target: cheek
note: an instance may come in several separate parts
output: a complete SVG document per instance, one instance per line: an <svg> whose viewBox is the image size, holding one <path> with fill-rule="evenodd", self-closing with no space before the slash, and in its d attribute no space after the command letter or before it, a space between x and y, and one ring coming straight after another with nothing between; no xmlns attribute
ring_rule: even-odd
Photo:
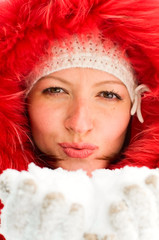
<svg viewBox="0 0 159 240"><path fill-rule="evenodd" d="M61 127L62 115L63 117L62 112L49 106L43 104L39 104L38 107L36 104L32 104L30 108L28 109L31 125L32 133L34 140L38 140L37 141L42 138L44 139L48 137L49 137L49 135L58 130L59 131Z"/></svg>
<svg viewBox="0 0 159 240"><path fill-rule="evenodd" d="M119 141L119 144L123 142L124 140L127 129L130 119L130 108L122 108L118 110L115 109L115 107L112 111L108 112L107 113L103 115L102 120L100 120L100 125L99 123L100 129L99 133L100 132L105 140L109 140L111 142L115 141L114 142L114 143Z"/></svg>

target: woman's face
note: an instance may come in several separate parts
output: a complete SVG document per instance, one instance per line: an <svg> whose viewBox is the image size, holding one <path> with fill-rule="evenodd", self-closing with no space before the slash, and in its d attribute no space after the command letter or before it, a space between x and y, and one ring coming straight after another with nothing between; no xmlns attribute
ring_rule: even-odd
<svg viewBox="0 0 159 240"><path fill-rule="evenodd" d="M68 170L84 169L89 176L93 170L107 167L110 159L119 153L124 141L130 116L131 101L126 87L119 79L114 76L103 71L85 68L69 68L71 69L61 70L42 78L35 84L28 97L28 110L30 118L32 133L34 141L37 146L42 152L52 156L57 159L56 167L61 167Z"/></svg>

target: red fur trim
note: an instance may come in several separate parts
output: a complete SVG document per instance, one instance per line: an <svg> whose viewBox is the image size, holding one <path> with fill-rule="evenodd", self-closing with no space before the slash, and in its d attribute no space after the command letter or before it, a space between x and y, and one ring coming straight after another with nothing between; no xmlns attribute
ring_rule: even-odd
<svg viewBox="0 0 159 240"><path fill-rule="evenodd" d="M1 131L0 138L0 172L7 168L14 168L19 170L26 169L29 162L33 161L33 155L29 148L31 143L28 136L28 132L27 119L25 116L25 105L23 101L23 93L19 88L17 80L14 79L8 74L9 79L1 77L0 101L0 127Z"/></svg>
<svg viewBox="0 0 159 240"><path fill-rule="evenodd" d="M144 98L142 106L145 121L143 125L139 124L135 117L133 123L131 144L124 153L125 157L119 164L111 167L121 167L127 164L131 165L155 167L159 166L159 109L159 24L159 0L125 0L121 1L111 0L83 0L81 1L71 0L11 0L0 3L0 25L4 27L0 27L0 65L1 83L0 124L1 129L0 144L0 166L1 170L10 167L21 169L26 168L28 163L33 160L33 152L31 144L27 136L28 130L27 123L27 119L24 115L25 104L22 100L22 96L19 92L24 88L24 76L33 69L39 58L45 51L54 39L59 38L65 38L67 35L82 32L93 31L97 26L102 33L104 37L108 37L120 44L123 49L129 56L136 73L139 82L147 84L152 91L149 95Z"/></svg>

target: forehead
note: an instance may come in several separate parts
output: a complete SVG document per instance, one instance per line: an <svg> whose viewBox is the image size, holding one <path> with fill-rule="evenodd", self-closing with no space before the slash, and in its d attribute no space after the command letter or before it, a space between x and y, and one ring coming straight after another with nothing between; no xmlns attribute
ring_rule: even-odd
<svg viewBox="0 0 159 240"><path fill-rule="evenodd" d="M51 78L57 80L61 81L65 83L73 84L79 82L79 83L96 84L96 85L101 84L111 83L112 84L119 84L125 86L120 79L119 79L113 75L103 71L89 68L68 68L70 69L59 70L61 71L54 72L46 76L41 78L40 81L43 80Z"/></svg>

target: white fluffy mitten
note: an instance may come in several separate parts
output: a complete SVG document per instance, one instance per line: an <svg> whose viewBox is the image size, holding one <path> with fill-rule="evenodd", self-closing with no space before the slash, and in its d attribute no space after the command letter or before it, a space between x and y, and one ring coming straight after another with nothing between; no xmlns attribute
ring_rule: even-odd
<svg viewBox="0 0 159 240"><path fill-rule="evenodd" d="M65 200L65 198L62 193L58 192L45 191L45 190L42 191L34 178L30 173L24 172L21 174L16 171L12 170L8 170L0 177L0 192L2 197L2 201L6 204L2 212L2 227L3 233L7 240L14 240L12 239L21 240L55 240L53 239L62 240L81 240L83 233L83 224L84 212L82 206L79 204L71 204Z"/></svg>
<svg viewBox="0 0 159 240"><path fill-rule="evenodd" d="M137 175L135 180L135 174L133 174L134 180L134 184L132 179L130 184L125 183L123 187L123 196L121 197L121 201L115 201L110 207L110 220L114 229L118 236L119 240L150 240L148 239L158 240L159 232L159 175L158 170L148 170L147 168L144 175L142 168L137 170L138 174L141 172L141 176ZM152 171L153 175L151 175L151 171ZM130 180L130 176L129 178L128 182Z"/></svg>

